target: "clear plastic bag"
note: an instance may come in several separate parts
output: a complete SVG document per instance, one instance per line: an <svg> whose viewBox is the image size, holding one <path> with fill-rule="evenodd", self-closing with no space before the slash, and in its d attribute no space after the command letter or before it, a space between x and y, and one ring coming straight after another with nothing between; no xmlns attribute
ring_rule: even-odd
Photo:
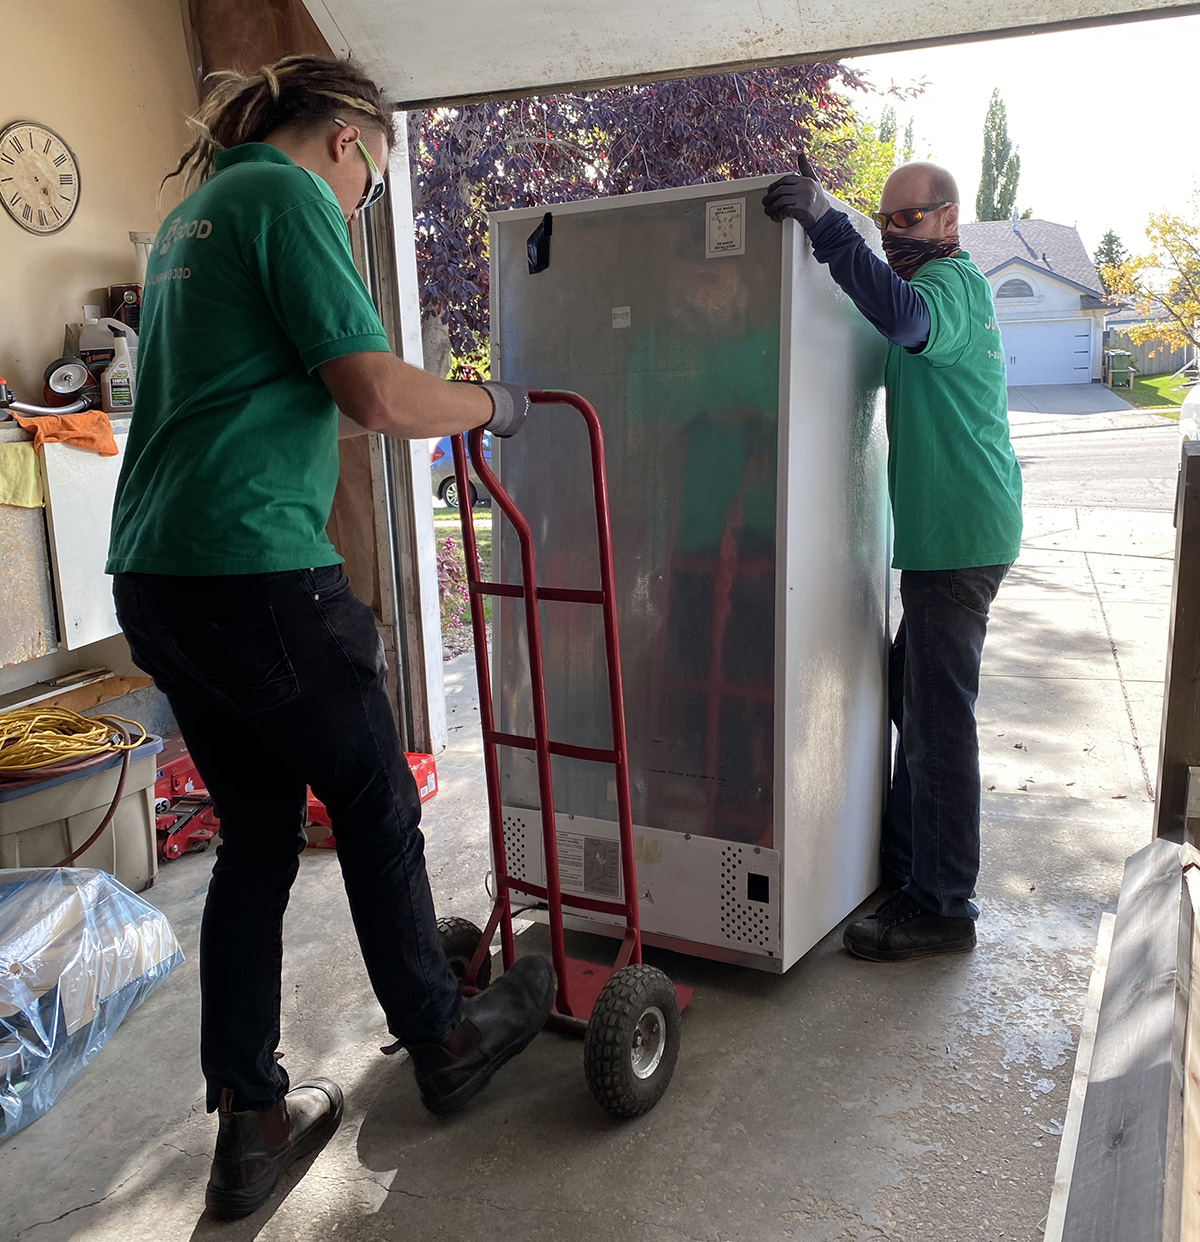
<svg viewBox="0 0 1200 1242"><path fill-rule="evenodd" d="M42 1116L88 1066L129 1012L154 990L184 957L165 916L104 871L78 868L0 869L0 1138L13 1134Z"/></svg>

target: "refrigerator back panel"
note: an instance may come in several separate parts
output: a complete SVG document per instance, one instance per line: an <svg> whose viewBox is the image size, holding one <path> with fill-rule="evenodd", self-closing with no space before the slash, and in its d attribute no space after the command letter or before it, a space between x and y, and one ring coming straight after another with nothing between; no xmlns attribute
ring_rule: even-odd
<svg viewBox="0 0 1200 1242"><path fill-rule="evenodd" d="M578 390L596 406L605 433L640 904L649 941L780 971L809 949L875 887L887 755L886 680L889 527L882 383L883 342L815 260L800 228L767 221L759 204L768 178L554 207L548 245L527 246L546 209L495 214L491 223L492 374L532 387ZM533 529L541 586L599 587L585 427L566 407L537 406L521 435L498 445L499 472ZM550 737L586 747L611 746L600 610L593 605L541 603ZM559 845L581 864L569 879L583 895L602 897L617 809L611 767L555 757L553 769ZM496 599L494 696L500 730L533 733L526 636L519 600ZM533 883L542 873L535 763L530 751L500 748L505 834L518 871ZM499 576L516 581L517 539L501 521L496 556ZM851 216L876 250L879 236L862 217Z"/></svg>
<svg viewBox="0 0 1200 1242"><path fill-rule="evenodd" d="M781 232L750 198L704 197L657 201L592 212L555 213L548 267L531 276L526 241L539 219L496 217L493 374L543 388L570 388L587 396L601 415L607 449L634 823L771 847L774 831L776 524L779 427ZM581 420L562 407L537 407L522 434L502 446L502 478L534 528L541 585L598 586L588 455ZM610 746L599 608L555 603L542 605L550 736L586 746ZM503 601L498 646L500 729L532 734L524 628L511 601ZM557 809L599 819L616 819L612 771L602 766L555 759ZM504 750L501 754L504 803L537 806L533 753ZM516 536L503 523L498 563L517 564Z"/></svg>

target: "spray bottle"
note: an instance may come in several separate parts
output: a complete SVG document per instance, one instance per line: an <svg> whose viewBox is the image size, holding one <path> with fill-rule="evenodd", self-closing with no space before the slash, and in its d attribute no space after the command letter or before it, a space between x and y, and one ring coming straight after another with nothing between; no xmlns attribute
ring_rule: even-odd
<svg viewBox="0 0 1200 1242"><path fill-rule="evenodd" d="M113 360L101 375L101 390L103 410L110 415L129 415L134 407L134 386L132 366L127 343L125 329L109 326L112 335L114 355Z"/></svg>
<svg viewBox="0 0 1200 1242"><path fill-rule="evenodd" d="M64 343L64 355L81 358L98 382L103 372L114 357L112 329L119 328L126 332L126 344L130 355L131 371L136 380L137 348L137 333L112 317L97 318L85 312L99 308L84 307L85 315L80 325L68 325L68 331Z"/></svg>

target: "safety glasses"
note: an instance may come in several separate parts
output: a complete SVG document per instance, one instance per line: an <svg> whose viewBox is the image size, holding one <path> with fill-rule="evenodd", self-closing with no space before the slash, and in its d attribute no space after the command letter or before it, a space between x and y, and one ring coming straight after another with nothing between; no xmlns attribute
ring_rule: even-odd
<svg viewBox="0 0 1200 1242"><path fill-rule="evenodd" d="M890 213L879 212L873 213L873 219L881 232L886 231L889 223L900 229L912 227L921 221L927 213L952 205L949 201L920 207L909 207L897 210Z"/></svg>
<svg viewBox="0 0 1200 1242"><path fill-rule="evenodd" d="M384 194L386 190L386 181L366 147L361 140L356 140L356 144L368 166L371 178L369 187L365 190L356 207L355 211L364 211L378 201ZM335 117L333 122L344 128L348 127L347 123Z"/></svg>

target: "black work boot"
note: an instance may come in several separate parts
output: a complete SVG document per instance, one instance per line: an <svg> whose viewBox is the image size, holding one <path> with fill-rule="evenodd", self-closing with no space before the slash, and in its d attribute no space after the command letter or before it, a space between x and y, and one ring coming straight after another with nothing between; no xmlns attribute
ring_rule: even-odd
<svg viewBox="0 0 1200 1242"><path fill-rule="evenodd" d="M316 1079L299 1084L270 1110L232 1111L232 1091L223 1091L218 1112L218 1135L210 1179L206 1191L207 1211L226 1220L247 1215L261 1207L290 1163L322 1147L337 1129L344 1109L341 1089L330 1080Z"/></svg>
<svg viewBox="0 0 1200 1242"><path fill-rule="evenodd" d="M558 982L551 962L535 955L518 959L494 984L464 1001L462 1022L441 1042L413 1046L409 1049L423 1103L435 1115L444 1116L456 1112L484 1087L496 1071L525 1048L543 1027L553 1007Z"/></svg>
<svg viewBox="0 0 1200 1242"><path fill-rule="evenodd" d="M871 961L902 961L932 955L970 951L976 946L975 921L964 917L947 917L929 913L909 895L900 891L882 903L874 914L850 923L844 932L843 941L845 948L854 955Z"/></svg>

